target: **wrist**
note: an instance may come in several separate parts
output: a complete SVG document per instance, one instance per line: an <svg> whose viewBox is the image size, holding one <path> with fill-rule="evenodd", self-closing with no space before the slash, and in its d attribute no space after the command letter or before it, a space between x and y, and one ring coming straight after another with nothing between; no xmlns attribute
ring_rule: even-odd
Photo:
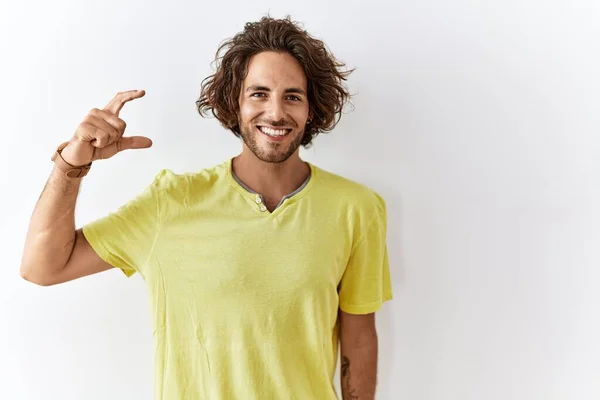
<svg viewBox="0 0 600 400"><path fill-rule="evenodd" d="M55 164L56 169L61 172L65 177L70 178L81 178L86 175L89 171L91 167L92 163L91 162L87 164L83 165L76 165L69 162L68 148L64 155L62 151L66 149L70 142L65 142L58 146L51 159ZM65 158L64 156L68 156Z"/></svg>

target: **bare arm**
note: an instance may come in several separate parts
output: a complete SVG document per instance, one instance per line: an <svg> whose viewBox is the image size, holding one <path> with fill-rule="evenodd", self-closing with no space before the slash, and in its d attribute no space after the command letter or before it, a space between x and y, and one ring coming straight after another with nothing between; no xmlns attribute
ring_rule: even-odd
<svg viewBox="0 0 600 400"><path fill-rule="evenodd" d="M101 259L90 246L80 229L75 229L74 213L78 194L82 178L69 178L55 166L34 209L27 234L21 264L20 273L23 278L34 283L45 286L64 282L110 269L112 266ZM126 123L117 116L125 103L145 95L144 91L119 92L103 110L92 109L80 125L71 141L63 150L62 156L66 162L72 165L85 165L92 161L109 158L123 150L150 147L152 143L147 137L122 137L126 127Z"/></svg>
<svg viewBox="0 0 600 400"><path fill-rule="evenodd" d="M362 315L354 315L346 313L340 310L341 373L340 375L343 400L375 400L377 378L378 340L376 331L374 313Z"/></svg>
<svg viewBox="0 0 600 400"><path fill-rule="evenodd" d="M21 266L21 276L25 279L34 283L45 286L63 282L109 269L111 266L105 262L94 252L81 232L75 230L74 212L80 186L81 178L68 178L60 171L54 168L35 207L26 237Z"/></svg>

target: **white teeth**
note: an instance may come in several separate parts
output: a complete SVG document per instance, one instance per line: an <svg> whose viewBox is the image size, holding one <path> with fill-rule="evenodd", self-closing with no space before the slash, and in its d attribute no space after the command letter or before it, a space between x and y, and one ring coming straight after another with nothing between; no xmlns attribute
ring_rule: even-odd
<svg viewBox="0 0 600 400"><path fill-rule="evenodd" d="M270 136L282 136L288 133L288 130L277 130L262 126L258 128L264 133Z"/></svg>

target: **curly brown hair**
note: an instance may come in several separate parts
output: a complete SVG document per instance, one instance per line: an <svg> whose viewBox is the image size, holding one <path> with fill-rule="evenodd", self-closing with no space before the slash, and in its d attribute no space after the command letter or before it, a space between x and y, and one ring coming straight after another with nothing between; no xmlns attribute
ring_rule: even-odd
<svg viewBox="0 0 600 400"><path fill-rule="evenodd" d="M353 70L340 70L345 64L337 60L322 41L312 37L288 16L283 19L275 19L265 15L257 22L247 22L243 31L228 39L219 46L215 56L216 72L202 81L200 96L196 102L198 112L204 117L210 113L219 120L222 126L232 131L237 137L241 136L239 121L239 95L247 70L249 59L254 55L264 51L287 52L299 61L307 77L307 94L311 119L306 128L301 144L306 148L319 133L331 131L339 122L344 106L351 99L345 84L347 77Z"/></svg>

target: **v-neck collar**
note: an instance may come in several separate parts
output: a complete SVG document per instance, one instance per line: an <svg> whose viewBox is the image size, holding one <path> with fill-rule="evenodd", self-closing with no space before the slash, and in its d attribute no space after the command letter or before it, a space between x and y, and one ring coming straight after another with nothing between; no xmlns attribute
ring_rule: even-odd
<svg viewBox="0 0 600 400"><path fill-rule="evenodd" d="M247 199L254 209L259 213L264 213L268 215L272 215L276 214L288 204L295 202L305 195L312 187L316 178L317 172L317 168L309 162L306 162L310 169L310 174L300 186L292 192L284 196L272 212L267 209L264 203L264 200L261 194L254 191L242 182L235 174L232 168L233 158L229 158L226 162L227 175L230 182L235 188L239 192Z"/></svg>

